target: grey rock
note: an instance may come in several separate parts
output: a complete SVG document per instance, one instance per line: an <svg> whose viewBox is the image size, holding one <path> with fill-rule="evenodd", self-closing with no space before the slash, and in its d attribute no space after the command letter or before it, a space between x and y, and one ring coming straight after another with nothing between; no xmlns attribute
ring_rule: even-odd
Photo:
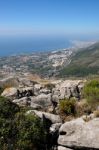
<svg viewBox="0 0 99 150"><path fill-rule="evenodd" d="M57 95L52 95L52 100L58 103L59 103L59 96Z"/></svg>
<svg viewBox="0 0 99 150"><path fill-rule="evenodd" d="M43 94L47 94L51 93L51 91L47 89L44 88L40 90L40 94L43 93Z"/></svg>
<svg viewBox="0 0 99 150"><path fill-rule="evenodd" d="M29 79L25 78L19 78L20 86L21 87L32 87L34 85L32 83Z"/></svg>
<svg viewBox="0 0 99 150"><path fill-rule="evenodd" d="M12 99L16 98L17 92L17 88L13 87L8 87L10 88L6 88L1 95L2 96L7 97Z"/></svg>
<svg viewBox="0 0 99 150"><path fill-rule="evenodd" d="M44 87L40 84L35 84L34 87L34 93L37 97L40 93L40 90Z"/></svg>
<svg viewBox="0 0 99 150"><path fill-rule="evenodd" d="M60 99L68 98L72 97L79 98L81 95L81 91L84 85L84 81L80 80L67 80L63 81L57 84L55 88L53 90L53 94L52 92L53 96L52 96L54 100L56 97L57 101Z"/></svg>
<svg viewBox="0 0 99 150"><path fill-rule="evenodd" d="M99 118L94 118L96 119L91 120L88 122L83 122L85 121L81 118L80 118L64 123L61 127L59 131L60 135L59 134L58 144L63 146L65 147L76 148L74 149L80 148L95 149L99 149Z"/></svg>
<svg viewBox="0 0 99 150"><path fill-rule="evenodd" d="M25 106L30 105L30 100L29 102L27 97L23 97L23 98L13 100L13 102L19 105L20 106Z"/></svg>
<svg viewBox="0 0 99 150"><path fill-rule="evenodd" d="M74 150L72 149L60 146L58 146L58 150Z"/></svg>
<svg viewBox="0 0 99 150"><path fill-rule="evenodd" d="M61 127L62 123L54 123L56 124L52 124L50 128L50 132L53 133L60 130L58 129Z"/></svg>
<svg viewBox="0 0 99 150"><path fill-rule="evenodd" d="M48 95L44 94L40 94L40 95L32 97L31 98L31 102L35 103L42 106L42 107L46 107L51 106L51 94L46 94Z"/></svg>
<svg viewBox="0 0 99 150"><path fill-rule="evenodd" d="M42 106L31 102L30 108L31 107L33 109L37 110L42 109Z"/></svg>
<svg viewBox="0 0 99 150"><path fill-rule="evenodd" d="M44 114L45 118L49 119L53 124L57 123L61 123L61 119L60 119L59 115L56 115L44 112L35 110L34 110L27 111L27 114L34 114L38 116L38 117L42 119Z"/></svg>

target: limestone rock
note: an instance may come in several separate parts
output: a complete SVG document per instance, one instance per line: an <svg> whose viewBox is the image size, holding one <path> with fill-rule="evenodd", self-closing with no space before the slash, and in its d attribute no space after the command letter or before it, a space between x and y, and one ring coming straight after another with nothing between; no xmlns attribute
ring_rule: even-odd
<svg viewBox="0 0 99 150"><path fill-rule="evenodd" d="M58 146L58 150L74 150L72 149L60 146Z"/></svg>
<svg viewBox="0 0 99 150"><path fill-rule="evenodd" d="M53 99L58 98L59 99L70 98L71 97L80 98L81 94L81 91L84 85L84 81L80 80L67 80L63 81L56 85L56 86L53 90Z"/></svg>
<svg viewBox="0 0 99 150"><path fill-rule="evenodd" d="M31 107L33 109L37 110L42 109L42 106L31 102L30 108Z"/></svg>
<svg viewBox="0 0 99 150"><path fill-rule="evenodd" d="M44 88L40 90L40 93L47 94L51 93L51 91L45 88Z"/></svg>
<svg viewBox="0 0 99 150"><path fill-rule="evenodd" d="M14 87L8 87L10 88L6 88L1 95L2 96L10 98L15 98L17 94L17 89Z"/></svg>
<svg viewBox="0 0 99 150"><path fill-rule="evenodd" d="M20 106L26 106L30 105L31 100L29 98L29 101L27 97L23 97L23 98L13 100L13 102L19 105Z"/></svg>
<svg viewBox="0 0 99 150"><path fill-rule="evenodd" d="M34 93L36 96L40 94L40 90L44 87L40 84L35 84L34 87Z"/></svg>
<svg viewBox="0 0 99 150"><path fill-rule="evenodd" d="M40 94L40 95L32 97L31 98L31 102L35 103L44 107L51 106L51 94L46 94L48 95L44 94Z"/></svg>
<svg viewBox="0 0 99 150"><path fill-rule="evenodd" d="M56 124L52 124L50 128L50 132L54 132L53 133L60 130L58 129L61 127L62 123L54 123Z"/></svg>
<svg viewBox="0 0 99 150"><path fill-rule="evenodd" d="M42 119L44 114L45 118L49 119L53 124L57 123L61 123L61 119L60 119L59 115L56 115L44 112L35 110L34 110L27 111L27 114L34 114L38 116L38 117Z"/></svg>
<svg viewBox="0 0 99 150"><path fill-rule="evenodd" d="M83 148L84 149L99 149L99 118L96 118L87 122L83 122L85 121L81 118L79 118L65 123L61 126L61 127L59 131L60 136L59 134L58 144L64 146L64 147L68 147L76 149L80 148L79 149Z"/></svg>

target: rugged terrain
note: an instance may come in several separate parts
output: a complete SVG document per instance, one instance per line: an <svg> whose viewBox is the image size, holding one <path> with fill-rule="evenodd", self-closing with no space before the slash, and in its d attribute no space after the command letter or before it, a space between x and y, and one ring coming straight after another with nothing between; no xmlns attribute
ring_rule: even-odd
<svg viewBox="0 0 99 150"><path fill-rule="evenodd" d="M12 104L17 107L19 106L23 111L25 108L25 116L29 115L34 116L34 115L40 119L43 124L43 128L46 132L47 136L46 137L46 143L47 147L44 146L43 148L40 147L41 150L54 150L52 149L59 150L98 150L99 148L99 119L97 115L97 119L95 115L92 111L91 112L89 106L86 107L86 103L85 102L83 103L82 91L86 82L86 80L50 80L46 82L41 82L41 80L31 80L27 78L17 77L12 77L14 76L0 80L0 88L4 90L1 91L1 96L2 96L8 99L5 100L1 98L3 97L0 97L0 110L1 114L5 115L6 113L8 114L7 110L5 110L9 107L5 105ZM62 103L68 106L67 109L66 109L63 104L62 107L63 111L65 109L65 114L60 111L60 105L62 101L65 102L67 101L68 103ZM28 135L27 137L25 133L32 132L32 130L29 129L24 131L25 136L26 136L25 140L30 140L29 136ZM77 113L75 116L74 106L78 110L76 110L78 113L80 108L80 110L82 115L78 116ZM31 127L30 120L28 124L26 121L26 129L30 127ZM92 83L96 84L98 89L99 85L99 81L98 80ZM8 133L2 133L4 137L5 135L9 135L9 130ZM3 101L5 101L4 105L5 111L2 106L3 102ZM11 129L11 133L16 130L12 128ZM33 127L33 129L32 137L35 130ZM38 131L37 133L34 137L38 136ZM2 128L5 130L6 128L7 127ZM98 108L97 106L97 111L99 111ZM1 128L0 132L0 134L2 130ZM24 144L27 146L27 143ZM73 103L69 103L70 101ZM63 114L65 115L63 118ZM22 134L23 136L23 132L22 130ZM21 140L23 137L22 135ZM11 142L8 141L10 144ZM9 112L10 114L10 109ZM4 141L5 143L5 138Z"/></svg>

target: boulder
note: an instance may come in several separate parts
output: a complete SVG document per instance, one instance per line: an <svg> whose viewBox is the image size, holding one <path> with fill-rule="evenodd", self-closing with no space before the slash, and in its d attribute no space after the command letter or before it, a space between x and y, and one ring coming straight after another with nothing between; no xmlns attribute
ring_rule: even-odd
<svg viewBox="0 0 99 150"><path fill-rule="evenodd" d="M10 88L6 88L1 95L2 96L7 97L12 99L16 98L17 94L17 88L13 87L8 87Z"/></svg>
<svg viewBox="0 0 99 150"><path fill-rule="evenodd" d="M28 97L24 97L22 98L13 100L13 102L19 105L20 106L30 106L31 100L31 99L26 98Z"/></svg>
<svg viewBox="0 0 99 150"><path fill-rule="evenodd" d="M34 93L37 97L40 93L40 90L44 87L40 84L35 84L34 87Z"/></svg>
<svg viewBox="0 0 99 150"><path fill-rule="evenodd" d="M19 82L20 82L19 86L22 87L33 87L33 83L27 78L19 78Z"/></svg>
<svg viewBox="0 0 99 150"><path fill-rule="evenodd" d="M46 94L48 95L44 94L40 94L40 95L32 97L31 98L31 102L42 106L42 107L46 107L51 106L51 94Z"/></svg>
<svg viewBox="0 0 99 150"><path fill-rule="evenodd" d="M48 89L44 88L40 90L40 94L43 93L44 94L48 94L52 92Z"/></svg>
<svg viewBox="0 0 99 150"><path fill-rule="evenodd" d="M58 150L74 150L72 149L60 146L58 146Z"/></svg>
<svg viewBox="0 0 99 150"><path fill-rule="evenodd" d="M53 90L53 96L52 97L58 101L59 99L70 98L71 97L80 98L81 94L81 91L84 85L84 81L80 80L66 80L64 81L63 81L56 85L56 86Z"/></svg>
<svg viewBox="0 0 99 150"><path fill-rule="evenodd" d="M54 95L56 94L52 95L52 100L55 102L59 103L59 95L57 94L58 95Z"/></svg>
<svg viewBox="0 0 99 150"><path fill-rule="evenodd" d="M61 123L61 120L59 115L56 115L44 112L35 110L30 110L26 112L28 113L26 114L34 114L40 118L43 119L43 114L45 117L45 118L49 119L52 123L53 124L57 123Z"/></svg>
<svg viewBox="0 0 99 150"><path fill-rule="evenodd" d="M61 128L62 123L54 123L56 124L52 124L50 128L50 133L56 133L54 132L59 131L60 126Z"/></svg>
<svg viewBox="0 0 99 150"><path fill-rule="evenodd" d="M99 118L94 118L94 119L87 122L86 122L81 118L80 118L64 123L60 128L59 133L58 144L63 146L66 147L67 147L75 149L88 149L86 150L95 149L99 149Z"/></svg>
<svg viewBox="0 0 99 150"><path fill-rule="evenodd" d="M34 103L32 101L30 107L33 109L37 110L42 109L42 106Z"/></svg>

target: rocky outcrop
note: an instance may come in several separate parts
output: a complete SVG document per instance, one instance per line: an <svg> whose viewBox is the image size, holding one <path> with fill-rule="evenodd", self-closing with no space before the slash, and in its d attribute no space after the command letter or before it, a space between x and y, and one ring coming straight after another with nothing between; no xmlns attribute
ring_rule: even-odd
<svg viewBox="0 0 99 150"><path fill-rule="evenodd" d="M52 133L56 133L54 132L59 131L60 126L61 128L62 123L54 123L56 124L52 124L50 128L50 132Z"/></svg>
<svg viewBox="0 0 99 150"><path fill-rule="evenodd" d="M30 106L31 102L31 99L27 97L23 97L23 98L13 100L13 102L19 105L20 106Z"/></svg>
<svg viewBox="0 0 99 150"><path fill-rule="evenodd" d="M46 110L53 113L53 112L58 113L58 107L57 107L59 103L60 99L75 97L76 99L80 99L81 95L81 89L82 89L84 85L84 81L80 80L71 80L59 81L53 84L55 85L53 86L52 87L50 83L49 86L35 82L27 80L24 79L24 80L20 78L20 79L16 80L19 82L19 86L17 87L10 87L5 89L1 95L5 97L7 97L14 101L12 102L14 102L21 106L29 106L33 108L34 109L39 110L41 109Z"/></svg>
<svg viewBox="0 0 99 150"><path fill-rule="evenodd" d="M20 88L29 87L33 87L34 83L32 82L30 82L32 81L27 78L19 78L19 84L20 82L19 86Z"/></svg>
<svg viewBox="0 0 99 150"><path fill-rule="evenodd" d="M45 117L45 118L50 120L52 123L53 124L57 123L61 123L61 120L59 115L56 115L44 112L35 110L34 110L27 111L27 114L34 114L40 118L42 119L44 115Z"/></svg>
<svg viewBox="0 0 99 150"><path fill-rule="evenodd" d="M24 97L22 98L13 100L13 102L19 105L20 106L28 106L35 110L39 110L42 109L42 106L35 103L31 102L31 98L29 97Z"/></svg>
<svg viewBox="0 0 99 150"><path fill-rule="evenodd" d="M39 110L44 108L42 106L35 103L31 102L30 107L35 110Z"/></svg>
<svg viewBox="0 0 99 150"><path fill-rule="evenodd" d="M17 93L17 88L13 87L8 87L10 88L6 88L1 95L2 96L14 99L15 97L16 99Z"/></svg>
<svg viewBox="0 0 99 150"><path fill-rule="evenodd" d="M20 88L12 87L8 87L7 89L6 87L1 95L5 97L8 97L13 100L14 99L18 98L16 99L18 99L28 96L26 97L33 96L34 92L33 94L33 87Z"/></svg>
<svg viewBox="0 0 99 150"><path fill-rule="evenodd" d="M95 149L99 149L99 118L95 118L95 119L88 121L90 122L85 122L82 118L78 118L78 119L70 121L71 122L67 122L62 125L59 131L59 135L58 144L64 147L65 147L69 148L68 147L72 149L82 149L86 150Z"/></svg>
<svg viewBox="0 0 99 150"><path fill-rule="evenodd" d="M36 103L37 104L43 106L41 107L46 107L51 106L51 94L42 94L44 93L40 94L41 95L31 97L31 103ZM33 104L31 104L31 105L32 105Z"/></svg>
<svg viewBox="0 0 99 150"><path fill-rule="evenodd" d="M34 90L35 96L38 96L40 94L40 90L41 90L45 87L40 84L35 84L34 86Z"/></svg>
<svg viewBox="0 0 99 150"><path fill-rule="evenodd" d="M46 94L50 94L52 92L48 89L44 88L40 90L40 95L41 93Z"/></svg>
<svg viewBox="0 0 99 150"><path fill-rule="evenodd" d="M80 99L81 95L81 91L84 85L84 81L80 80L66 80L64 81L63 81L56 85L56 86L53 90L53 100L54 98L57 102L59 99L69 98L74 97Z"/></svg>
<svg viewBox="0 0 99 150"><path fill-rule="evenodd" d="M24 80L21 79L17 80L19 79L15 80L19 86L16 88L19 90L17 94L20 94L15 98L19 97L20 98L27 96L34 96L34 100L35 98L37 102L39 98L39 100L42 99L44 99L46 101L47 98L49 102L49 99L51 99L56 102L58 103L60 99L69 98L74 97L80 99L81 95L81 91L84 85L84 81L80 80L69 80L61 81L55 84L55 85L56 86L51 89L39 83L40 84L35 83L34 85L32 82L33 81L29 81L24 79ZM13 91L9 90L11 91L5 95L8 95ZM8 86L14 88L17 86L14 87L12 86ZM4 81L6 85L7 82ZM8 82L10 80L9 78ZM8 92L7 89L6 92Z"/></svg>

